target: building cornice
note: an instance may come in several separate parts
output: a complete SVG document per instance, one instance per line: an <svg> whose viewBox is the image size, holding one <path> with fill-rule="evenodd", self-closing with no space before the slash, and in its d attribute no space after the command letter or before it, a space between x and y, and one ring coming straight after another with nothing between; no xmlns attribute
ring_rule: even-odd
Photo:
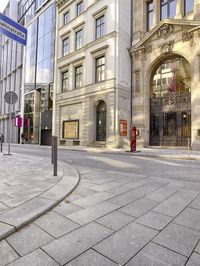
<svg viewBox="0 0 200 266"><path fill-rule="evenodd" d="M163 20L156 26L150 31L147 33L145 37L140 40L140 41L129 50L131 54L132 53L142 49L144 48L145 41L146 43L154 34L158 33L161 28L166 25L169 25L168 29L166 33L166 34L171 33L173 33L173 26L186 26L193 27L193 31L194 30L198 27L200 27L200 21L189 20L177 19L166 19L168 20ZM164 35L163 33L163 37L165 37ZM192 31L192 29L189 30ZM159 38L159 33L158 36ZM161 34L162 36L162 33ZM167 38L167 35L166 36Z"/></svg>

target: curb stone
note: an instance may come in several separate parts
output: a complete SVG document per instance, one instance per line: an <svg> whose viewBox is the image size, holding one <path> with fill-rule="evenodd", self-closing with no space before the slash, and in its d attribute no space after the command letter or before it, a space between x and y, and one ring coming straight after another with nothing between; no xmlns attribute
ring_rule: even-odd
<svg viewBox="0 0 200 266"><path fill-rule="evenodd" d="M57 205L74 191L74 190L78 185L80 181L80 174L75 168L68 164L63 162L57 163L62 167L63 173L61 180L49 189L43 192L37 196L30 200L0 215L0 241L23 227L37 218L49 211ZM70 169L71 175L67 176L66 173L66 169Z"/></svg>

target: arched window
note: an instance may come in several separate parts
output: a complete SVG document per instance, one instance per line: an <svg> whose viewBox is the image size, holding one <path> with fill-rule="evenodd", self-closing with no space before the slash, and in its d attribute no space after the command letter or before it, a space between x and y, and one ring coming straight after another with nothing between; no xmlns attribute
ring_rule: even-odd
<svg viewBox="0 0 200 266"><path fill-rule="evenodd" d="M190 67L187 61L182 57L173 57L168 59L167 59L160 62L158 66L154 69L151 79L151 97L154 98L162 98L166 95L170 93L177 94L184 94L190 92L191 88L191 76Z"/></svg>

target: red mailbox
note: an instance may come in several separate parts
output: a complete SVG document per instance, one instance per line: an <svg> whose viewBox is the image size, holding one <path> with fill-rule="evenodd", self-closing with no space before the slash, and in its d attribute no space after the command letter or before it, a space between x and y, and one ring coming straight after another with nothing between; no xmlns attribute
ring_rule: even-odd
<svg viewBox="0 0 200 266"><path fill-rule="evenodd" d="M131 131L130 138L131 136L130 140L131 148L131 152L135 152L136 150L136 127L131 127Z"/></svg>

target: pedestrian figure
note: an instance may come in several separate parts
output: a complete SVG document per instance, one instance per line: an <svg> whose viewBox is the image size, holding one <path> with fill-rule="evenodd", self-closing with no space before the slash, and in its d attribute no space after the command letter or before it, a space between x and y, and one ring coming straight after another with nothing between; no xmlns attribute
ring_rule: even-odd
<svg viewBox="0 0 200 266"><path fill-rule="evenodd" d="M25 139L25 135L22 131L21 138L21 143L24 144Z"/></svg>

